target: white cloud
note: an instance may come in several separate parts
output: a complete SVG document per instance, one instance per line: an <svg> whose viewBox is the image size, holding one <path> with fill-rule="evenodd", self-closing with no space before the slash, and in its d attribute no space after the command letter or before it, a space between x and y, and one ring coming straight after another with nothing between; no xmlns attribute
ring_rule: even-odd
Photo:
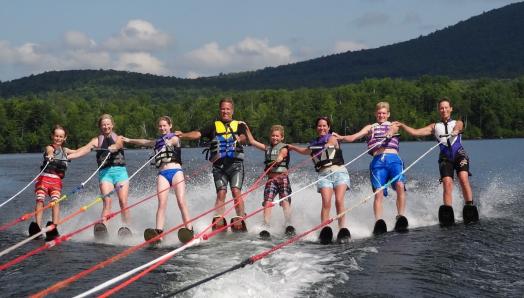
<svg viewBox="0 0 524 298"><path fill-rule="evenodd" d="M88 37L87 35L81 32L75 31L69 31L64 34L64 40L67 46L73 48L80 48L78 49L87 48L91 48L96 46L96 42Z"/></svg>
<svg viewBox="0 0 524 298"><path fill-rule="evenodd" d="M268 39L259 39L248 37L237 43L221 49L217 42L209 43L198 49L191 51L185 55L188 65L191 69L188 73L206 73L205 75L215 74L218 72L232 72L258 69L268 66L276 66L293 62L292 51L287 47L282 45L274 46L270 46Z"/></svg>
<svg viewBox="0 0 524 298"><path fill-rule="evenodd" d="M168 72L166 68L164 67L164 63L149 53L143 52L134 52L132 53L124 53L120 54L118 60L114 63L114 68L118 70L124 70L136 72L158 74L167 74Z"/></svg>
<svg viewBox="0 0 524 298"><path fill-rule="evenodd" d="M121 31L119 34L108 39L104 44L108 49L116 51L151 51L158 50L167 46L171 38L166 34L159 31L150 23L143 20L136 19L128 22L126 26Z"/></svg>
<svg viewBox="0 0 524 298"><path fill-rule="evenodd" d="M337 53L341 53L349 51L355 51L365 49L369 48L368 47L368 46L362 43L351 41L337 41L335 45L334 52Z"/></svg>

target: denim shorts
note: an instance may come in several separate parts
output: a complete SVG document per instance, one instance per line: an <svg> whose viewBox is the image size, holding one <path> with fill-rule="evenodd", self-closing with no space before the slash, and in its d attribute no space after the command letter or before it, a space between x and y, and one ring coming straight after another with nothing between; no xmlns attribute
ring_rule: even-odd
<svg viewBox="0 0 524 298"><path fill-rule="evenodd" d="M100 170L99 175L99 179L100 183L104 182L108 182L112 184L112 185L116 185L118 183L128 179L128 174L125 166L109 166L111 167L104 168Z"/></svg>
<svg viewBox="0 0 524 298"><path fill-rule="evenodd" d="M319 182L317 182L317 193L323 188L329 188L333 189L342 184L346 184L348 190L350 186L350 180L348 172L346 168L342 167L335 170L324 170L318 174Z"/></svg>

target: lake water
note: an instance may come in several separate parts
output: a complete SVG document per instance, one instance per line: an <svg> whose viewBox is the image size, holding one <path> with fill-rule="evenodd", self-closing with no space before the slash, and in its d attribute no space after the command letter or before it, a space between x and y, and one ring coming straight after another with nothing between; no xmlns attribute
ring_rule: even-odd
<svg viewBox="0 0 524 298"><path fill-rule="evenodd" d="M349 244L324 246L316 243L317 232L250 265L184 293L181 297L335 297L361 296L488 297L522 297L524 292L524 201L520 199L524 191L524 139L465 141L465 147L471 159L471 183L480 214L480 224L465 226L460 223L450 228L439 228L437 212L442 202L442 190L438 180L437 155L436 149L407 172L407 215L411 230L406 234L388 233L379 237L371 237L374 221L371 200L362 203L371 193L368 175L369 154L349 166L352 188L346 195L346 207L356 207L348 215L349 227L353 237ZM104 243L95 243L91 228L58 246L43 251L0 273L0 296L23 296L34 293L90 267L142 241L142 230L153 226L157 203L155 197L131 209L133 237L125 242L119 240L115 233L121 224L118 216L109 223L110 239ZM241 235L229 233L212 238L177 254L165 264L117 294L123 297L142 297L159 296L174 291L239 263L246 258L264 251L284 241L282 212L279 206L272 211L271 242L258 239L262 217L259 213L247 221L249 232ZM60 297L74 296L181 246L174 234L166 237L161 247L142 249L77 281L53 295ZM193 217L213 207L215 194L211 173L198 149L183 149L185 174L192 175L187 182L187 199ZM22 188L39 172L42 154L0 154L0 202L5 201ZM321 200L313 186L293 195L293 221L299 233L319 224ZM0 225L12 220L34 209L34 186L30 186L24 193L0 209ZM64 182L64 193L71 192L96 169L93 153L87 157L72 162ZM131 204L155 193L155 168L147 166L131 180L130 199ZM81 191L61 203L61 216L65 217L94 200L98 193L98 182L96 177ZM100 215L101 207L99 203L58 228L62 234L74 231L96 220ZM262 152L247 147L245 191L262 172ZM436 143L430 142L403 142L401 146L401 156L407 166ZM29 220L0 233L1 250L25 239ZM290 175L293 190L297 190L317 179L310 162ZM144 164L151 152L144 150L127 150L126 155L130 174ZM44 241L33 241L0 258L2 264L42 245ZM390 199L385 200L385 219L390 230L394 226L395 208L395 194L391 191ZM246 208L248 213L260 207L263 194L262 186L247 197ZM179 224L181 219L171 192L166 228ZM365 150L364 144L343 144L344 156L347 162ZM461 221L462 197L456 184L453 204L457 220ZM194 223L196 230L202 230L210 222L212 214ZM305 157L292 154L292 165L298 165ZM119 208L113 199L113 209ZM50 213L46 212L44 219L48 220Z"/></svg>

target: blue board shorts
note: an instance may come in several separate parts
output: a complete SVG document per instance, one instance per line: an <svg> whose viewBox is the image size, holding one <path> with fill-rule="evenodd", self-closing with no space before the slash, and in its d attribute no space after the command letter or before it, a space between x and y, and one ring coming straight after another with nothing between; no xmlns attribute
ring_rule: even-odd
<svg viewBox="0 0 524 298"><path fill-rule="evenodd" d="M374 157L370 165L370 178L372 186L373 192L387 183L394 178L390 185L396 190L396 183L401 182L405 184L406 180L404 174L400 175L404 169L403 162L400 158L398 154L387 153L383 153L378 155ZM384 188L384 196L387 196L387 188Z"/></svg>
<svg viewBox="0 0 524 298"><path fill-rule="evenodd" d="M318 177L320 179L317 183L317 193L323 188L329 188L333 189L342 184L346 184L348 190L350 186L350 180L348 172L346 168L342 166L342 167L332 170L329 169L319 172Z"/></svg>
<svg viewBox="0 0 524 298"><path fill-rule="evenodd" d="M109 166L111 167L104 168L99 171L99 179L100 183L105 182L112 183L110 184L115 185L128 179L128 174L125 166Z"/></svg>

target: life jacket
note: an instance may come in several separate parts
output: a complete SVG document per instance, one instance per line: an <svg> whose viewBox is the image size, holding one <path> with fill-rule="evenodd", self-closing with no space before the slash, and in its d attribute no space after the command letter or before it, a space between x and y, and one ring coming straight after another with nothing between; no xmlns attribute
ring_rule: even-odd
<svg viewBox="0 0 524 298"><path fill-rule="evenodd" d="M154 153L157 154L153 163L157 168L160 168L162 164L166 164L172 162L181 164L181 151L180 144L174 145L167 145L165 141L174 137L176 135L173 133L169 133L156 139L154 150Z"/></svg>
<svg viewBox="0 0 524 298"><path fill-rule="evenodd" d="M40 170L44 169L44 174L45 173L53 174L58 176L63 179L68 166L68 160L67 156L62 147L55 147L52 143L51 145L54 149L53 156L53 160L49 162L49 163L45 169L44 168L46 163L48 162L46 158L46 154L44 151L44 160Z"/></svg>
<svg viewBox="0 0 524 298"><path fill-rule="evenodd" d="M374 148L368 152L372 155L381 148L387 148L392 149L399 150L399 136L394 136L389 139L385 139L386 135L389 130L391 126L391 122L386 121L381 124L377 123L372 124L371 133L368 137L367 143L368 149ZM376 145L381 142L383 143L379 146Z"/></svg>
<svg viewBox="0 0 524 298"><path fill-rule="evenodd" d="M456 124L456 120L449 120L445 122L439 122L435 123L434 134L438 142L440 143L439 146L441 154L445 154L449 158L453 160L456 154L462 147L461 139L461 135L454 136L448 137L444 135L451 134Z"/></svg>
<svg viewBox="0 0 524 298"><path fill-rule="evenodd" d="M103 168L111 166L125 166L125 158L124 151L120 148L117 152L113 153L106 151L98 151L96 155L97 162L99 166L100 166L109 153L110 156L102 167ZM106 137L102 134L98 136L98 148L107 149L111 145L116 143L117 136L113 131L110 136L111 137Z"/></svg>
<svg viewBox="0 0 524 298"><path fill-rule="evenodd" d="M265 160L264 162L266 166L266 171L271 164L277 160L280 153L281 149L286 148L287 148L287 144L281 143L276 144L278 145L272 146L268 146L265 152ZM286 172L289 166L290 158L289 152L286 157L277 165L276 165L271 168L270 172L279 173Z"/></svg>
<svg viewBox="0 0 524 298"><path fill-rule="evenodd" d="M244 160L244 151L240 143L236 139L239 124L237 120L233 120L228 123L224 123L221 121L215 121L215 135L214 139L210 142L209 153L209 160L214 161L225 158L231 158L239 160Z"/></svg>
<svg viewBox="0 0 524 298"><path fill-rule="evenodd" d="M310 142L309 148L311 151L312 160L315 166L315 170L318 172L321 168L328 167L334 165L344 165L344 161L342 151L341 149L334 146L330 146L326 147L327 142L331 136L331 132L329 134L319 137Z"/></svg>

